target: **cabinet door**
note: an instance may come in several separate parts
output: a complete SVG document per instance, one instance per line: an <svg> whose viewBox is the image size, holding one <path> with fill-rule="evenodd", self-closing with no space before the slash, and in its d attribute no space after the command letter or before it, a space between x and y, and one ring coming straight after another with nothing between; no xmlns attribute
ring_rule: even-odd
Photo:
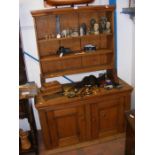
<svg viewBox="0 0 155 155"><path fill-rule="evenodd" d="M53 148L54 147L59 146L63 146L72 144L77 143L84 140L85 138L85 130L86 126L85 119L84 111L84 107L80 106L79 107L67 108L58 110L50 111L47 114L48 121L49 127L49 131L51 138Z"/></svg>
<svg viewBox="0 0 155 155"><path fill-rule="evenodd" d="M112 134L120 132L122 130L123 108L123 100L119 98L108 98L104 100L95 104L92 104L91 107L91 111L92 133L92 138L96 138L101 137Z"/></svg>

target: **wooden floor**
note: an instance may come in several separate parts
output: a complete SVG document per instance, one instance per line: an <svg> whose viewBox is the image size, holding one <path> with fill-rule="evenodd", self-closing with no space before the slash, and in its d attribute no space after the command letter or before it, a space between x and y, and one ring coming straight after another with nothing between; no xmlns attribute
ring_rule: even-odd
<svg viewBox="0 0 155 155"><path fill-rule="evenodd" d="M49 150L45 150L45 148L42 139L41 134L39 134L39 155L124 155L125 143L125 134L122 134L97 140L75 145L67 147L64 147L60 149ZM36 155L33 153L29 154L26 155Z"/></svg>

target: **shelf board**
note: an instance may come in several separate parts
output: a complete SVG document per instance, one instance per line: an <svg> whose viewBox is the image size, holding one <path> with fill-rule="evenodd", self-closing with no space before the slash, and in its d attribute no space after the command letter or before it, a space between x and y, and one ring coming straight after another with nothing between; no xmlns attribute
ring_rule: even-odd
<svg viewBox="0 0 155 155"><path fill-rule="evenodd" d="M108 49L100 49L95 51L89 52L80 51L79 53L74 53L66 55L62 56L64 57L59 57L59 55L43 56L45 57L40 58L40 61L43 62L55 60L61 59L61 60L74 58L82 56L92 55L101 54L105 54L112 53L112 50Z"/></svg>
<svg viewBox="0 0 155 155"><path fill-rule="evenodd" d="M94 6L88 6L90 7L84 6L79 6L78 9L75 9L72 7L56 8L46 9L31 11L32 16L34 17L38 16L42 16L51 14L54 15L60 14L64 13L62 14L73 13L78 13L92 11L113 11L115 9L115 5L98 5Z"/></svg>
<svg viewBox="0 0 155 155"><path fill-rule="evenodd" d="M73 37L60 38L56 38L44 39L38 39L38 42L41 43L51 41L56 41L67 40L71 39L70 40L78 38L80 39L81 38L85 38L89 37L93 36L91 37L96 36L110 36L114 34L110 33L104 33L102 34L95 35L93 34L88 35Z"/></svg>
<svg viewBox="0 0 155 155"><path fill-rule="evenodd" d="M65 70L60 72L56 71L58 72L47 73L42 75L42 77L46 79L47 78L51 78L61 76L75 74L88 72L95 71L103 70L108 69L112 69L113 67L113 65L111 64L107 65L102 65L90 67L87 67L83 68L85 67L81 68L72 70Z"/></svg>

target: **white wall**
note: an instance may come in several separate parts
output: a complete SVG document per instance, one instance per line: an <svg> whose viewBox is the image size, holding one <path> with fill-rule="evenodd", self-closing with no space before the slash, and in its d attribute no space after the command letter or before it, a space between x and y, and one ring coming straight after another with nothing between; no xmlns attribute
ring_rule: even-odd
<svg viewBox="0 0 155 155"><path fill-rule="evenodd" d="M35 10L42 9L44 8L43 4L43 0L20 0L19 3L19 15L20 19L21 35L23 46L24 51L28 53L36 58L38 58L36 43L35 36L34 25L32 17L30 13L30 11ZM38 62L37 62L33 60L27 56L25 56L25 60L27 73L28 79L30 81L34 81L36 82L39 87L40 85L40 70ZM67 76L70 78L75 81L81 80L83 77L84 76L90 74L98 75L98 73L103 72L101 71L99 72L95 72L86 74L82 74ZM96 1L92 4L90 5L105 5L109 4L109 0L94 0ZM28 123L27 123L25 119L24 121L20 121L19 124L20 127L26 130L29 129ZM37 123L37 128L40 129L40 125L38 115L38 113L35 107L34 108L35 119ZM68 83L68 81L61 77L57 78L53 78L52 80L56 80L55 79L61 82L62 83Z"/></svg>
<svg viewBox="0 0 155 155"><path fill-rule="evenodd" d="M122 12L122 8L128 7L128 1L121 0L117 0L117 61L118 75L124 80L130 84L134 87L135 85L135 35L134 37L135 32L135 28L134 17L132 20L129 15L121 13ZM132 94L132 99L131 108L134 108L135 104L134 95L134 90Z"/></svg>

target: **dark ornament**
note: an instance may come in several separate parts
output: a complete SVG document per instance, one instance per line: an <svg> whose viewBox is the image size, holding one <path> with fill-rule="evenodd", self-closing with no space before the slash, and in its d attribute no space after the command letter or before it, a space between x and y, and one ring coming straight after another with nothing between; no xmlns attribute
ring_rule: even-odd
<svg viewBox="0 0 155 155"><path fill-rule="evenodd" d="M94 26L96 22L96 21L93 17L90 21L90 33L93 34L94 32Z"/></svg>
<svg viewBox="0 0 155 155"><path fill-rule="evenodd" d="M106 28L107 18L108 17L102 16L99 21L99 32L102 33L106 31Z"/></svg>

